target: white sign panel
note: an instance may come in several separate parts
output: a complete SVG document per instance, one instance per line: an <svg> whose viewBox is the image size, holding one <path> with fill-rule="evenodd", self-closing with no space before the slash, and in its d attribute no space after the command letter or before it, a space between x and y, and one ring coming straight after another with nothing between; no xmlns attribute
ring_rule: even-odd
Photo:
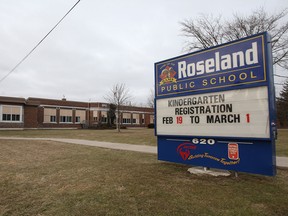
<svg viewBox="0 0 288 216"><path fill-rule="evenodd" d="M243 137L260 138L270 138L269 123L268 91L266 86L259 87L226 91L211 93L169 98L158 99L156 104L157 120L157 135L168 135L201 136Z"/></svg>

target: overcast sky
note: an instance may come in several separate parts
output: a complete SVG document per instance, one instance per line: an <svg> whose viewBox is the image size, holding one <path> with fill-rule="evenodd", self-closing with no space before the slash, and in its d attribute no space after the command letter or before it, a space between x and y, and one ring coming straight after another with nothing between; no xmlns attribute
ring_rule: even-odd
<svg viewBox="0 0 288 216"><path fill-rule="evenodd" d="M181 35L179 22L185 19L196 18L202 13L217 15L222 14L223 19L228 19L234 14L250 14L252 10L262 7L270 13L278 12L288 6L288 0L216 0L203 0L199 1L189 0L107 0L103 1L95 0L82 0L63 21L23 63L0 84L0 96L29 97L35 97L61 99L64 95L68 100L83 101L105 101L103 97L115 83L125 83L134 99L134 103L141 104L146 104L149 93L154 85L154 63L163 60L183 54L182 49L186 39ZM6 75L53 27L78 0L0 0L0 79ZM283 82L282 78L277 78L276 82ZM282 88L276 86L277 92ZM285 73L279 70L278 74Z"/></svg>

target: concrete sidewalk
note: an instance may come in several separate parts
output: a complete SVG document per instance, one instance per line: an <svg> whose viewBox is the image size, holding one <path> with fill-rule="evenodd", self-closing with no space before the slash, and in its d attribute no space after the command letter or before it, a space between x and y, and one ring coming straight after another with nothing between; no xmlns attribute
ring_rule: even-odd
<svg viewBox="0 0 288 216"><path fill-rule="evenodd" d="M116 143L106 142L77 139L54 138L31 138L13 137L0 137L0 139L13 140L40 140L53 141L65 143L76 144L91 146L119 150L123 150L140 152L147 153L157 154L157 147L153 146L137 145L130 144Z"/></svg>
<svg viewBox="0 0 288 216"><path fill-rule="evenodd" d="M276 157L276 163L277 167L288 167L288 157Z"/></svg>
<svg viewBox="0 0 288 216"><path fill-rule="evenodd" d="M138 145L129 144L115 143L96 141L84 140L78 139L74 139L54 138L31 138L11 137L0 137L0 139L15 140L43 140L54 141L64 143L78 144L82 145L106 148L118 150L122 150L140 152L146 153L157 154L157 147L152 146ZM277 167L288 167L288 157L276 157L276 163Z"/></svg>
<svg viewBox="0 0 288 216"><path fill-rule="evenodd" d="M104 142L98 141L94 141L75 139L59 139L54 138L48 140L54 141L68 143L85 145L112 149L121 150L133 151L147 153L157 154L157 147L152 146L138 145L128 144L116 143Z"/></svg>

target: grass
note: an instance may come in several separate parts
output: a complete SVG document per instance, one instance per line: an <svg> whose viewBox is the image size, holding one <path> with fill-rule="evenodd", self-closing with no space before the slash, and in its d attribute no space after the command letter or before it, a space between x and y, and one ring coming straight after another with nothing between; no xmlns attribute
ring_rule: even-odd
<svg viewBox="0 0 288 216"><path fill-rule="evenodd" d="M12 131L0 131L0 136L27 137L41 137L45 138L49 137L58 138L63 138L82 139L104 141L118 143L123 143L144 145L155 146L157 145L157 141L154 135L154 130L152 129L140 128L142 129L131 129L121 130L121 133L119 133L115 130L34 130ZM279 129L278 132L278 139L276 142L276 156L284 156L288 157L288 129Z"/></svg>
<svg viewBox="0 0 288 216"><path fill-rule="evenodd" d="M53 142L49 141L40 141L0 140L0 215L100 215L247 215L287 215L288 207L288 169L278 169L277 177L267 177L240 173L239 177L216 177L191 175L187 173L188 166L157 161L156 155L106 149Z"/></svg>
<svg viewBox="0 0 288 216"><path fill-rule="evenodd" d="M116 143L123 143L134 144L145 145L156 146L156 138L154 135L154 130L145 128L138 128L134 129L123 129L120 133L116 130L75 130L30 130L8 131L0 131L0 136L27 137L41 137L45 138L49 137L58 138L81 139L91 140L104 141Z"/></svg>
<svg viewBox="0 0 288 216"><path fill-rule="evenodd" d="M279 129L278 132L278 139L276 141L276 155L279 156L283 156L288 157L288 129Z"/></svg>

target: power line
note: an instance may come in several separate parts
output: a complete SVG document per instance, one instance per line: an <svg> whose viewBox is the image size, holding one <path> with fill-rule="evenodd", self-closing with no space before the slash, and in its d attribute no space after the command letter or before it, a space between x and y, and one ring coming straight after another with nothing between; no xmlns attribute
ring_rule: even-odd
<svg viewBox="0 0 288 216"><path fill-rule="evenodd" d="M0 83L4 80L20 66L32 53L48 36L62 21L76 6L80 1L81 0L78 0L69 10L56 24L48 33L44 36L30 52L24 56L25 57L21 59L20 62L15 65L5 76L1 78Z"/></svg>

